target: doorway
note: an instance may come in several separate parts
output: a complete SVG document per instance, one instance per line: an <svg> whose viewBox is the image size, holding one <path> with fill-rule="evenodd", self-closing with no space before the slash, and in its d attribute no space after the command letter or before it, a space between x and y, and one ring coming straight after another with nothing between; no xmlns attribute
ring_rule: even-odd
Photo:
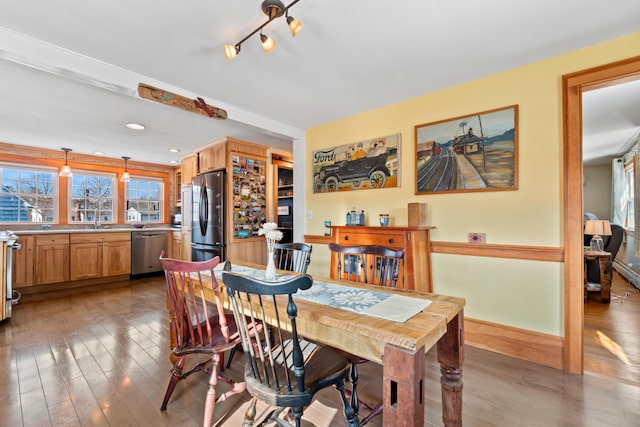
<svg viewBox="0 0 640 427"><path fill-rule="evenodd" d="M275 202L274 222L278 225L278 229L282 231L283 237L280 242L283 243L292 243L294 227L293 214L293 159L289 156L273 154L272 159Z"/></svg>
<svg viewBox="0 0 640 427"><path fill-rule="evenodd" d="M583 250L582 215L583 199L582 176L583 172L582 161L582 115L581 100L582 92L640 78L640 56L563 76L564 138L564 154L565 250L564 298L565 320L565 369L571 372L583 374L584 337L583 272Z"/></svg>

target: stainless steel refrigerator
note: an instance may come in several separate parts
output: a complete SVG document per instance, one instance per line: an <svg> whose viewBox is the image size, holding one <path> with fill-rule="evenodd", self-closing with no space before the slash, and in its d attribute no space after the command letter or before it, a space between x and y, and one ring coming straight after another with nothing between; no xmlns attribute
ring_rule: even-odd
<svg viewBox="0 0 640 427"><path fill-rule="evenodd" d="M217 171L195 176L192 181L193 202L192 217L192 261L198 261L207 260L219 255L221 261L226 260L225 213L225 171Z"/></svg>

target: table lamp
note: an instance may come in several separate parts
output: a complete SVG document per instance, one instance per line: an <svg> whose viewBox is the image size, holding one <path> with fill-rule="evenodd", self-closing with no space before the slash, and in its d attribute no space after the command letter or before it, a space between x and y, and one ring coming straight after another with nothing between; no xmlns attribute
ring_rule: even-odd
<svg viewBox="0 0 640 427"><path fill-rule="evenodd" d="M603 243L602 235L612 235L610 224L608 220L587 220L585 224L585 228L584 233L592 236L590 243L590 250L602 252L604 248Z"/></svg>

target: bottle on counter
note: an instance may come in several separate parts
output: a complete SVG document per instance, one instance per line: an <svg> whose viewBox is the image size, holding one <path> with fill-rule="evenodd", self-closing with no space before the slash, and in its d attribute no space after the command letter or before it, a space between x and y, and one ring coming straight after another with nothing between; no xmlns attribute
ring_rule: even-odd
<svg viewBox="0 0 640 427"><path fill-rule="evenodd" d="M350 225L358 225L358 215L356 210L354 206L350 212Z"/></svg>

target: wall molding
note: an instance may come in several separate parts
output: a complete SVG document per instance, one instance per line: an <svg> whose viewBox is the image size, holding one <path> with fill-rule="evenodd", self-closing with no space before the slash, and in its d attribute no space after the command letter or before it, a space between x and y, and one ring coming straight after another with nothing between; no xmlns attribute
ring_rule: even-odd
<svg viewBox="0 0 640 427"><path fill-rule="evenodd" d="M561 337L542 333L465 317L464 322L465 344L475 347L559 369L563 369L564 361L564 339Z"/></svg>
<svg viewBox="0 0 640 427"><path fill-rule="evenodd" d="M564 262L564 248L560 247L527 246L519 245L484 244L432 241L431 246L432 253L490 257L553 262Z"/></svg>

